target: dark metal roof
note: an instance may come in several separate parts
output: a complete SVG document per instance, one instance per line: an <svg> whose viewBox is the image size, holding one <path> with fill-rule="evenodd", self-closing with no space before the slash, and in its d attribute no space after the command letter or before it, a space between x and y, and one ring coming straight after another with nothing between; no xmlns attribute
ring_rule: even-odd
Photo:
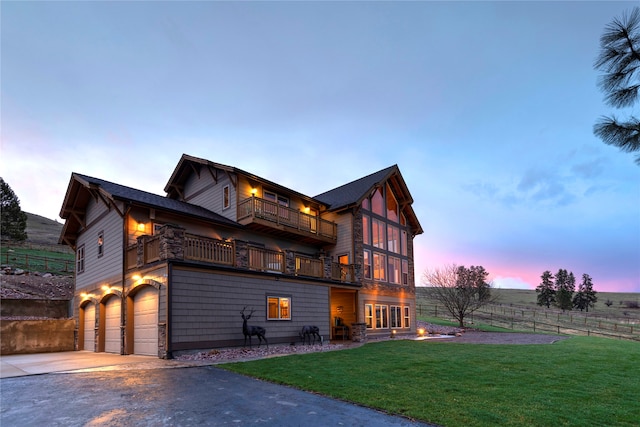
<svg viewBox="0 0 640 427"><path fill-rule="evenodd" d="M329 206L330 210L338 210L353 204L357 204L375 187L386 181L386 179L398 169L397 164L374 173L318 195L313 198Z"/></svg>
<svg viewBox="0 0 640 427"><path fill-rule="evenodd" d="M85 175L74 173L74 177L86 182L89 186L97 186L115 200L119 200L158 209L177 213L216 222L225 225L239 227L238 223L202 207L140 190Z"/></svg>

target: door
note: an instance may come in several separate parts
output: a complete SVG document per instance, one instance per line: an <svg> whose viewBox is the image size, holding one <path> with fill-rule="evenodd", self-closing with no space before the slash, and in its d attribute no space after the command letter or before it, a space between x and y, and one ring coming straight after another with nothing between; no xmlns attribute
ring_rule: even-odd
<svg viewBox="0 0 640 427"><path fill-rule="evenodd" d="M121 306L121 302L120 298L116 296L112 296L107 301L105 305L105 352L120 354L121 342L120 326L121 320L120 310Z"/></svg>
<svg viewBox="0 0 640 427"><path fill-rule="evenodd" d="M133 354L158 356L158 290L148 285L135 294L134 301L134 345Z"/></svg>
<svg viewBox="0 0 640 427"><path fill-rule="evenodd" d="M91 351L95 351L95 320L96 312L94 303L88 303L84 308L84 320L83 331L84 335L83 346L83 350Z"/></svg>

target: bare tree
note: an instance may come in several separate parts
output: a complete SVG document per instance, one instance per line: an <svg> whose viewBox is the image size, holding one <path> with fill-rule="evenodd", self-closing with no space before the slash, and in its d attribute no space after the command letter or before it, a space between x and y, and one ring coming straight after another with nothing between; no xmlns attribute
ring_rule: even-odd
<svg viewBox="0 0 640 427"><path fill-rule="evenodd" d="M492 284L486 281L488 273L482 266L472 266L468 268L452 264L423 273L422 284L428 287L428 296L443 305L446 309L458 322L460 327L464 327L464 319L469 315L480 308L497 300L497 296L491 294Z"/></svg>

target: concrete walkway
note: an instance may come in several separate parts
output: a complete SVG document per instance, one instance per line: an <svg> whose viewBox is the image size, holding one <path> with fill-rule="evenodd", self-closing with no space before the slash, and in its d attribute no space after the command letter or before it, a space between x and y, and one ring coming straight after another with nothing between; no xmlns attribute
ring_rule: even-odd
<svg viewBox="0 0 640 427"><path fill-rule="evenodd" d="M73 351L69 352L26 354L0 356L0 378L7 378L51 373L103 371L121 369L150 369L195 366L201 365L196 362L184 362L160 359L152 356L128 355L122 355L107 353L98 353L86 351Z"/></svg>

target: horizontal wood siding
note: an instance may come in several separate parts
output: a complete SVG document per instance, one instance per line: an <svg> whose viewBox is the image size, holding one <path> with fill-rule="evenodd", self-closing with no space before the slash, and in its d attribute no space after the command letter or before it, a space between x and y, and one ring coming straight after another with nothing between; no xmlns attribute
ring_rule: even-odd
<svg viewBox="0 0 640 427"><path fill-rule="evenodd" d="M108 210L103 203L91 203L89 211L93 220L78 238L78 247L84 244L85 256L85 265L84 272L76 275L76 290L98 287L104 284L120 280L122 272L123 252L123 220L115 209ZM100 231L104 233L103 255L98 257L98 235Z"/></svg>
<svg viewBox="0 0 640 427"><path fill-rule="evenodd" d="M345 254L349 254L349 263L354 263L353 244L353 235L352 230L353 216L350 214L344 214L340 215L332 215L332 218L325 218L337 224L338 232L337 234L338 238L335 246L331 251L331 255L334 255L334 259L337 263L337 256Z"/></svg>
<svg viewBox="0 0 640 427"><path fill-rule="evenodd" d="M246 306L247 310L256 309L248 324L264 327L267 331L266 336L270 343L287 342L297 335L303 325L312 324L319 326L322 335L328 338L329 330L329 291L327 287L307 284L302 281L293 282L257 276L227 274L174 268L172 280L172 309L171 330L173 344L178 347L182 344L189 344L190 348L197 347L197 343L205 343L210 346L215 342L242 345L244 340L240 311ZM291 297L292 321L266 321L266 300L268 296Z"/></svg>
<svg viewBox="0 0 640 427"><path fill-rule="evenodd" d="M234 221L236 220L237 198L236 193L236 189L229 179L229 174L221 170L216 170L217 178L217 182L212 175L206 168L202 168L200 174L191 174L185 186L185 201L195 205L201 206ZM223 203L223 190L225 186L229 186L229 208L225 209Z"/></svg>

